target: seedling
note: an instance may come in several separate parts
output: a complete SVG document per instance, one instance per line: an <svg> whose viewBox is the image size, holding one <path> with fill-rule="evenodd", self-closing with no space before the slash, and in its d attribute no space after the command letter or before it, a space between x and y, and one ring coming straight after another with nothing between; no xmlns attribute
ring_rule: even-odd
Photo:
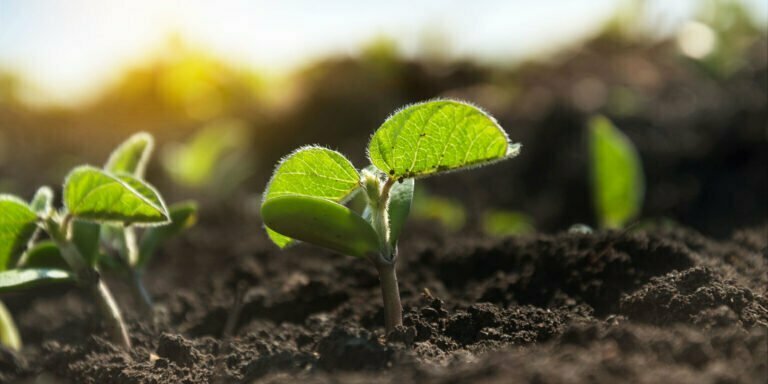
<svg viewBox="0 0 768 384"><path fill-rule="evenodd" d="M265 191L261 212L269 236L281 249L297 241L304 241L348 255L367 258L372 261L378 272L384 304L385 326L388 333L402 323L402 311L395 269L398 258L397 242L409 212L414 189L414 179L492 163L516 156L520 150L520 145L511 143L504 131L490 115L472 105L452 100L440 100L416 104L403 108L387 119L371 138L368 147L368 156L372 165L358 172L349 160L336 151L314 146L303 147L290 154L279 163ZM365 211L360 215L342 205L362 189L368 201Z"/></svg>
<svg viewBox="0 0 768 384"><path fill-rule="evenodd" d="M630 220L638 215L642 206L644 190L644 181L642 164L635 148L631 141L606 118L602 116L596 116L589 121L590 139L589 137L593 201L599 225L605 228L621 228Z"/></svg>
<svg viewBox="0 0 768 384"><path fill-rule="evenodd" d="M98 261L99 224L147 226L169 223L170 216L160 195L152 186L129 174L111 172L89 166L80 166L73 169L66 178L63 189L63 207L57 211L52 207L53 191L47 187L40 188L30 204L10 195L0 195L0 293L19 290L49 283L74 282L91 293L98 306L110 337L117 344L130 348L130 340L120 311L108 287L100 277L97 267ZM45 231L65 263L59 267L45 266L47 261L62 264L58 258L44 259L51 255L51 247L47 252L37 251L26 256L24 263L19 264L19 258L28 243L34 241L37 229Z"/></svg>
<svg viewBox="0 0 768 384"><path fill-rule="evenodd" d="M101 225L100 233L101 243L107 252L117 253L117 257L101 257L100 262L118 270L129 281L135 301L140 305L142 311L146 314L151 312L153 300L143 284L143 277L146 267L152 256L160 245L166 240L194 224L196 217L196 205L190 201L171 205L168 210L171 222L167 225L151 227L145 230L142 235L138 236L135 226L128 223L121 225L115 225L107 223ZM139 133L132 136L120 145L113 151L105 165L103 170L117 174L127 174L139 180L143 180L147 164L154 147L153 137L147 133Z"/></svg>

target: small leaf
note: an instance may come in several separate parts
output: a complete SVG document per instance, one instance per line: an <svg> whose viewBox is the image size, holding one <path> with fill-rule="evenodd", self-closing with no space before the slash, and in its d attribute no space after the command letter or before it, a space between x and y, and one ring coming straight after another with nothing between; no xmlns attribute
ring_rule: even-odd
<svg viewBox="0 0 768 384"><path fill-rule="evenodd" d="M19 290L32 288L43 285L48 284L74 281L74 275L68 271L55 269L13 269L0 272L0 293L10 292L14 292Z"/></svg>
<svg viewBox="0 0 768 384"><path fill-rule="evenodd" d="M142 236L139 247L139 258L134 268L139 269L144 268L158 247L168 239L179 234L186 229L194 225L197 218L197 205L193 202L185 202L175 204L169 207L171 219L171 223L167 225L154 227L147 229Z"/></svg>
<svg viewBox="0 0 768 384"><path fill-rule="evenodd" d="M44 240L37 243L25 253L25 255L21 261L19 267L23 269L39 268L48 269L70 270L70 268L62 256L58 248L54 242L49 240Z"/></svg>
<svg viewBox="0 0 768 384"><path fill-rule="evenodd" d="M167 222L169 218L167 210L154 188L139 180L126 175L119 177L90 166L82 166L74 169L67 178L64 188L64 203L69 213L78 218L104 223L153 224L161 224Z"/></svg>
<svg viewBox="0 0 768 384"><path fill-rule="evenodd" d="M409 215L414 192L415 180L411 178L395 183L392 187L390 193L390 199L388 208L389 230L389 242L392 248L396 248L400 233ZM366 206L362 216L366 220L370 221L370 207Z"/></svg>
<svg viewBox="0 0 768 384"><path fill-rule="evenodd" d="M403 227L409 215L414 191L415 180L411 178L394 184L390 192L390 200L388 210L390 233L389 244L395 248Z"/></svg>
<svg viewBox="0 0 768 384"><path fill-rule="evenodd" d="M133 135L117 147L111 154L104 167L105 170L114 173L126 173L141 178L144 176L146 166L154 146L154 138L148 133L142 132Z"/></svg>
<svg viewBox="0 0 768 384"><path fill-rule="evenodd" d="M368 146L368 152L371 162L380 170L394 179L420 177L443 172L487 164L516 156L520 149L520 144L511 144L505 132L492 117L472 105L452 100L441 100L416 104L402 109L386 120L374 134Z"/></svg>
<svg viewBox="0 0 768 384"><path fill-rule="evenodd" d="M52 212L53 208L53 202L54 194L50 187L45 186L38 189L35 194L30 204L31 209L39 215L44 216Z"/></svg>
<svg viewBox="0 0 768 384"><path fill-rule="evenodd" d="M20 335L16 326L10 313L4 304L0 301L0 344L1 344L11 349L16 351L20 350L22 344Z"/></svg>
<svg viewBox="0 0 768 384"><path fill-rule="evenodd" d="M167 213L167 208L165 203L158 192L151 185L140 179L127 174L117 174L116 176L121 180L131 187L145 199L150 202L155 206L160 207Z"/></svg>
<svg viewBox="0 0 768 384"><path fill-rule="evenodd" d="M23 252L27 243L35 232L36 228L37 215L25 202L15 196L7 195L0 195L0 271L14 267L18 258Z"/></svg>
<svg viewBox="0 0 768 384"><path fill-rule="evenodd" d="M599 222L602 227L613 228L620 228L629 220L637 216L641 208L644 191L644 183L642 165L634 146L628 138L617 129L613 125L606 117L598 116L589 121L592 182L594 204Z"/></svg>
<svg viewBox="0 0 768 384"><path fill-rule="evenodd" d="M360 176L355 168L342 154L329 149L309 146L300 148L286 157L281 161L267 186L264 196L264 202L277 197L289 195L294 195L314 197L336 202L343 201L359 188ZM276 232L268 226L267 231L270 237L278 246L282 248L288 245L292 239Z"/></svg>
<svg viewBox="0 0 768 384"><path fill-rule="evenodd" d="M279 233L289 237L334 250L343 254L360 257L364 257L371 253L377 253L379 248L377 235L369 223L357 214L340 204L325 199L314 197L293 195L276 197L265 201L260 211L265 224Z"/></svg>
<svg viewBox="0 0 768 384"><path fill-rule="evenodd" d="M90 266L96 266L99 254L99 242L101 225L91 222L79 220L74 220L72 228L72 241L82 256Z"/></svg>

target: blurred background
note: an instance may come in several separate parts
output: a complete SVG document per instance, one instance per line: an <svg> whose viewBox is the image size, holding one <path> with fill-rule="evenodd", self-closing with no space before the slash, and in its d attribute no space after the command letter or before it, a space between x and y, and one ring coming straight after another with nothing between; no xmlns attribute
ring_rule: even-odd
<svg viewBox="0 0 768 384"><path fill-rule="evenodd" d="M159 140L147 177L169 200L200 199L204 215L256 215L260 194L277 160L300 145L314 143L342 151L359 167L366 166L365 149L369 136L393 110L406 104L442 96L475 102L497 117L512 139L525 145L519 158L488 168L426 180L418 186L417 218L439 221L449 231L483 232L493 235L566 229L575 223L596 224L588 185L587 120L598 113L609 117L637 146L647 179L641 220L689 226L713 236L726 236L736 229L766 223L768 209L768 2L760 0L589 0L361 1L192 1L0 0L0 191L29 197L39 185L59 186L70 167L85 163L102 165L113 147L136 131L149 131Z"/></svg>

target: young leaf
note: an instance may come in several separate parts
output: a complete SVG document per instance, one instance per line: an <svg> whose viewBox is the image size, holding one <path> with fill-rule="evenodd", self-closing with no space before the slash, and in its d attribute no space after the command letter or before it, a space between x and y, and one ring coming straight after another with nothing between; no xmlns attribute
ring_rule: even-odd
<svg viewBox="0 0 768 384"><path fill-rule="evenodd" d="M364 257L379 250L379 243L377 235L369 223L357 214L340 204L324 199L315 197L292 195L285 195L266 200L262 206L261 211L262 217L266 225L281 234L296 239L334 250L343 254L360 257Z"/></svg>
<svg viewBox="0 0 768 384"><path fill-rule="evenodd" d="M415 180L411 178L394 184L390 192L390 198L388 210L389 228L389 242L392 248L396 247L402 229L409 215L414 192ZM370 220L370 207L366 207L362 215L363 219Z"/></svg>
<svg viewBox="0 0 768 384"><path fill-rule="evenodd" d="M70 270L70 268L62 256L58 248L54 242L49 240L44 240L39 242L38 242L26 252L22 260L20 261L19 268L24 269L33 269L37 268L44 269L51 269Z"/></svg>
<svg viewBox="0 0 768 384"><path fill-rule="evenodd" d="M295 195L319 198L335 202L341 202L359 188L360 177L356 169L344 156L337 152L329 149L318 147L302 147L285 158L280 162L268 185L264 195L264 203L274 198L290 195ZM293 239L277 232L267 224L267 232L271 239L281 248L287 246Z"/></svg>
<svg viewBox="0 0 768 384"><path fill-rule="evenodd" d="M64 188L64 202L69 214L81 219L99 222L114 222L132 224L160 224L165 223L169 220L168 212L154 188L139 180L126 175L119 177L90 166L81 166L76 168L68 175Z"/></svg>
<svg viewBox="0 0 768 384"><path fill-rule="evenodd" d="M74 276L69 271L54 269L12 269L0 272L0 293L11 292L35 287L47 284L74 281Z"/></svg>
<svg viewBox="0 0 768 384"><path fill-rule="evenodd" d="M589 122L590 132L590 147L593 194L595 208L600 225L609 228L619 228L639 213L642 203L644 188L642 165L638 155L631 141L622 133L605 117L599 116L594 118Z"/></svg>
<svg viewBox="0 0 768 384"><path fill-rule="evenodd" d="M397 245L398 238L409 215L415 184L414 179L410 178L394 184L390 192L390 199L388 211L390 234L389 242L393 248Z"/></svg>
<svg viewBox="0 0 768 384"><path fill-rule="evenodd" d="M144 268L147 263L156 250L163 242L190 227L196 222L197 206L194 202L185 202L175 204L169 207L171 219L171 223L167 225L149 228L144 233L141 239L139 247L139 258L135 266L136 269Z"/></svg>
<svg viewBox="0 0 768 384"><path fill-rule="evenodd" d="M52 211L53 207L53 200L54 194L50 187L45 186L38 189L35 194L30 204L31 209L37 214L42 216L46 215Z"/></svg>
<svg viewBox="0 0 768 384"><path fill-rule="evenodd" d="M0 344L4 345L10 349L18 351L21 347L21 339L17 328L10 313L3 303L0 301Z"/></svg>
<svg viewBox="0 0 768 384"><path fill-rule="evenodd" d="M0 271L14 267L18 257L22 254L28 241L35 233L36 227L37 215L25 202L20 199L10 195L0 195Z"/></svg>
<svg viewBox="0 0 768 384"><path fill-rule="evenodd" d="M437 173L486 164L516 156L520 149L520 144L511 144L505 132L492 117L475 107L465 103L449 100L441 100L416 104L402 109L387 119L374 134L368 146L368 154L371 161L378 169L395 179L421 177Z"/></svg>
<svg viewBox="0 0 768 384"><path fill-rule="evenodd" d="M99 242L101 225L95 223L76 219L72 224L72 241L75 245L82 256L90 266L96 266L99 254Z"/></svg>
<svg viewBox="0 0 768 384"><path fill-rule="evenodd" d="M154 146L154 140L152 136L145 132L135 134L119 145L111 154L104 167L105 170L114 173L127 173L142 179L144 175L147 163Z"/></svg>
<svg viewBox="0 0 768 384"><path fill-rule="evenodd" d="M126 174L116 174L117 177L128 185L141 195L145 199L157 207L161 207L163 211L167 212L168 211L165 203L158 192L150 185L144 181L136 177Z"/></svg>

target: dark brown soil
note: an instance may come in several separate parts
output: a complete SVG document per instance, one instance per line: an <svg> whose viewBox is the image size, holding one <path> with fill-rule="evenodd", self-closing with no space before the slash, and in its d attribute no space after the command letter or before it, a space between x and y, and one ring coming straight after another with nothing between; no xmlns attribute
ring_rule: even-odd
<svg viewBox="0 0 768 384"><path fill-rule="evenodd" d="M128 354L104 340L91 307L77 290L34 293L8 299L27 345L21 355L2 350L0 357L0 382L142 383L361 382L435 383L472 382L608 382L763 383L768 375L768 245L767 226L744 230L723 241L710 241L693 231L680 228L642 231L544 235L499 239L450 237L417 222L403 241L399 273L406 323L385 341L382 331L383 318L375 269L366 261L342 257L303 245L285 252L276 251L260 232L256 218L234 232L204 217L202 224L160 256L149 275L149 286L158 299L155 321L140 319L127 309L135 349ZM231 314L238 289L245 293L232 337L223 341L221 335ZM119 300L131 309L130 298L118 293Z"/></svg>

